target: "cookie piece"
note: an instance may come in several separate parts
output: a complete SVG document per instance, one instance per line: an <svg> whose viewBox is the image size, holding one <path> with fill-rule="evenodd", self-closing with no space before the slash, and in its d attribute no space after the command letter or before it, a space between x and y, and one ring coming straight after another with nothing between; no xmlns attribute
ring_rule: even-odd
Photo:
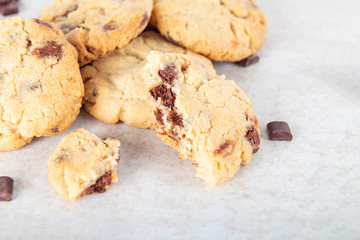
<svg viewBox="0 0 360 240"><path fill-rule="evenodd" d="M54 25L43 22L37 19L30 19L25 21L18 16L0 21L0 151L16 150L31 141L34 136L54 136L66 130L76 118L80 110L84 89L77 59L77 53L74 47L67 41L61 30Z"/></svg>
<svg viewBox="0 0 360 240"><path fill-rule="evenodd" d="M154 128L155 122L150 105L150 98L146 84L139 71L145 66L147 55L152 50L167 52L192 54L197 56L212 67L212 63L206 58L169 42L158 34L153 32L145 32L122 49L117 50L111 54L92 63L84 67L81 71L85 87L85 109L96 118L107 123L115 124L120 120L132 126L143 128Z"/></svg>
<svg viewBox="0 0 360 240"><path fill-rule="evenodd" d="M152 16L150 22L159 29L160 33L167 38L195 52L203 54L213 60L220 61L239 61L249 56L261 48L265 40L266 34L266 20L261 10L254 4L253 0L154 0L154 6Z"/></svg>
<svg viewBox="0 0 360 240"><path fill-rule="evenodd" d="M233 81L225 80L224 76L218 76L213 68L204 64L195 57L178 54L165 54L157 52L151 52L148 57L146 65L143 70L143 76L149 84L149 90L152 100L153 113L157 121L157 135L162 141L176 149L179 153L181 159L190 159L197 167L197 175L209 185L215 185L223 183L232 178L241 165L248 164L254 153L258 151L260 143L259 124L249 99Z"/></svg>
<svg viewBox="0 0 360 240"><path fill-rule="evenodd" d="M117 47L121 48L125 46L133 39L139 35L145 28L150 18L152 7L152 0L59 0L55 0L53 7L45 7L44 11L40 17L44 21L54 23L63 30L69 42L75 46L79 53L79 59L80 67L84 65L100 58L111 52Z"/></svg>
<svg viewBox="0 0 360 240"><path fill-rule="evenodd" d="M117 139L109 137L104 139L101 139L84 129L78 129L63 137L48 161L48 167L47 171L49 182L55 187L57 191L69 200L75 200L84 195L88 195L95 192L102 193L106 191L113 183L118 181L116 166L120 158L119 153L120 142Z"/></svg>

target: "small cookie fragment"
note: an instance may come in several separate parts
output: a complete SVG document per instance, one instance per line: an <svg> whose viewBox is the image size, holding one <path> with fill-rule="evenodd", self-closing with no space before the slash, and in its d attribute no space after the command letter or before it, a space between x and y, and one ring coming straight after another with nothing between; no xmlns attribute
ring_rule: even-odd
<svg viewBox="0 0 360 240"><path fill-rule="evenodd" d="M12 1L6 0L2 0L4 1L0 1L0 11L3 16L7 16L13 14L15 14L19 12L18 4L17 4L16 0L10 0Z"/></svg>
<svg viewBox="0 0 360 240"><path fill-rule="evenodd" d="M78 129L69 134L62 139L55 150L51 155L48 161L48 170L47 170L49 182L55 187L57 191L69 200L75 200L84 195L89 195L95 192L102 193L109 189L112 184L118 181L116 166L120 158L119 151L120 143L117 139L109 137L102 139L84 129Z"/></svg>
<svg viewBox="0 0 360 240"><path fill-rule="evenodd" d="M260 144L259 124L251 103L247 97L233 81L225 80L224 76L218 76L213 68L196 57L182 54L161 53L153 51L149 54L146 65L143 69L143 77L148 85L154 117L157 122L156 129L158 137L164 142L177 150L181 159L190 159L197 168L197 176L203 179L205 183L211 186L224 183L233 177L240 167L249 163L253 155L258 151Z"/></svg>
<svg viewBox="0 0 360 240"><path fill-rule="evenodd" d="M291 131L287 122L279 121L274 121L267 124L267 128L270 140L279 141L292 141L293 137Z"/></svg>
<svg viewBox="0 0 360 240"><path fill-rule="evenodd" d="M12 199L13 188L14 180L11 178L6 176L2 176L1 178L0 176L0 201L11 201Z"/></svg>
<svg viewBox="0 0 360 240"><path fill-rule="evenodd" d="M239 65L243 67L247 67L255 64L259 62L260 58L259 56L255 55L251 55L251 56L237 63L239 64Z"/></svg>

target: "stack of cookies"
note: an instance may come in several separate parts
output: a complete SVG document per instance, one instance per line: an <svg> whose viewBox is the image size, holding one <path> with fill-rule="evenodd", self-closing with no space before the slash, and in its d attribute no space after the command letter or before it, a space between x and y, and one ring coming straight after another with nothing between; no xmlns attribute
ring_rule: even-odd
<svg viewBox="0 0 360 240"><path fill-rule="evenodd" d="M22 147L36 137L57 135L69 128L76 118L82 105L94 117L111 125L120 121L135 127L155 129L158 137L164 142L177 150L181 159L190 159L197 167L197 175L208 185L221 184L232 178L239 168L247 164L258 150L260 145L259 124L250 101L243 91L234 82L216 74L211 61L239 62L249 57L262 47L266 33L266 20L260 9L250 0L54 0L53 6L45 8L43 13L37 18L24 20L18 16L0 21L0 151L14 150ZM119 141L111 138L101 139L83 129L79 129L64 138L49 159L48 172L50 182L66 197L72 200L94 192L104 192L113 182L117 181L116 167L118 160Z"/></svg>

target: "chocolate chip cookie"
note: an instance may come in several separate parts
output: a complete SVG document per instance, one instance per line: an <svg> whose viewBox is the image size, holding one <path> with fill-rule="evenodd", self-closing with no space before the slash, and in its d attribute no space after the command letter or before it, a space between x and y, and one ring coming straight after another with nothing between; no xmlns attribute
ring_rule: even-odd
<svg viewBox="0 0 360 240"><path fill-rule="evenodd" d="M52 7L46 7L40 17L41 21L52 22L62 29L66 36L69 42L75 46L79 53L79 59L80 67L84 65L100 58L111 52L117 47L122 48L141 33L145 29L150 17L153 3L152 0L57 0Z"/></svg>
<svg viewBox="0 0 360 240"><path fill-rule="evenodd" d="M266 21L264 15L260 9L254 4L253 0L154 0L154 6L151 20L151 24L158 28L161 34L170 40L179 44L195 52L203 54L213 60L220 61L239 61L249 56L261 48L265 40L266 34Z"/></svg>
<svg viewBox="0 0 360 240"><path fill-rule="evenodd" d="M179 153L181 159L190 159L197 167L197 175L209 185L217 185L225 182L234 176L240 166L245 165L251 160L253 154L258 151L260 143L259 124L251 103L248 98L233 81L225 80L225 76L218 76L211 66L204 64L195 57L178 54L166 54L158 52L151 52L148 57L146 65L142 71L143 77L148 84L154 116L157 122L156 130L158 136L162 141L176 149Z"/></svg>
<svg viewBox="0 0 360 240"><path fill-rule="evenodd" d="M195 55L200 58L207 64L211 66L213 65L207 58L194 53L181 47L174 45L155 32L145 32L122 49L117 50L105 57L93 62L87 66L83 67L81 71L85 87L85 109L96 118L107 123L115 124L120 120L132 126L143 128L154 128L155 122L150 105L150 98L145 81L141 76L140 71L145 65L148 54L153 50L165 52L182 53Z"/></svg>
<svg viewBox="0 0 360 240"><path fill-rule="evenodd" d="M54 25L35 19L24 20L18 16L0 21L0 151L7 151L17 149L31 141L33 137L54 136L66 130L76 118L80 110L84 89L77 59L77 50L68 42L60 29Z"/></svg>
<svg viewBox="0 0 360 240"><path fill-rule="evenodd" d="M78 129L67 135L62 139L48 160L48 170L47 170L49 182L55 187L57 191L69 200L75 200L84 195L89 195L95 192L102 193L106 191L113 183L118 181L116 166L120 158L119 151L120 143L117 139L109 137L102 139L84 129Z"/></svg>

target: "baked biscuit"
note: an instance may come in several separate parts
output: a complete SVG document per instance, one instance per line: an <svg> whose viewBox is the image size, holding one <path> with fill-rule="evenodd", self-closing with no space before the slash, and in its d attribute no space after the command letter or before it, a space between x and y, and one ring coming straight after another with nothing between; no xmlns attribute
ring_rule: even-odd
<svg viewBox="0 0 360 240"><path fill-rule="evenodd" d="M66 130L76 118L80 110L84 89L77 60L77 53L74 47L67 41L61 30L54 25L35 19L24 20L18 16L0 21L0 151L7 151L17 149L31 141L33 137L54 136Z"/></svg>
<svg viewBox="0 0 360 240"><path fill-rule="evenodd" d="M154 6L152 16L150 21L152 25L157 27L161 34L170 40L175 42L195 52L203 54L213 60L220 61L239 61L251 55L262 47L266 36L266 20L261 10L254 4L253 0L154 0Z"/></svg>
<svg viewBox="0 0 360 240"><path fill-rule="evenodd" d="M85 109L92 115L98 119L107 123L115 124L119 121L122 121L129 125L142 128L154 128L155 122L150 105L150 98L146 84L140 73L141 69L145 66L147 56L151 50L166 52L194 54L212 67L212 63L206 58L169 42L158 34L153 32L145 32L122 49L119 49L105 57L98 60L84 67L81 71L85 87Z"/></svg>
<svg viewBox="0 0 360 240"><path fill-rule="evenodd" d="M178 54L165 54L158 52L151 52L148 57L146 65L143 70L143 77L149 85L149 92L152 99L151 103L154 115L157 121L156 134L162 141L176 149L179 153L181 159L190 159L197 167L197 175L209 185L215 185L223 183L232 178L241 165L248 164L254 153L258 151L260 143L259 124L250 101L247 97L233 81L225 80L225 76L218 76L213 68L200 61L195 57Z"/></svg>
<svg viewBox="0 0 360 240"><path fill-rule="evenodd" d="M41 20L54 23L63 30L69 42L75 46L79 53L79 60L80 66L84 65L100 58L111 52L117 47L121 48L128 44L133 39L139 35L145 28L150 18L152 7L152 0L59 0L55 0L53 7L46 7L40 17Z"/></svg>
<svg viewBox="0 0 360 240"><path fill-rule="evenodd" d="M78 129L62 138L55 150L51 155L48 161L48 170L47 170L49 182L55 187L57 191L69 200L75 200L84 195L88 195L95 192L104 193L111 185L111 184L118 181L116 166L120 158L119 153L120 142L116 139L110 138L101 139L85 130L86 129Z"/></svg>

